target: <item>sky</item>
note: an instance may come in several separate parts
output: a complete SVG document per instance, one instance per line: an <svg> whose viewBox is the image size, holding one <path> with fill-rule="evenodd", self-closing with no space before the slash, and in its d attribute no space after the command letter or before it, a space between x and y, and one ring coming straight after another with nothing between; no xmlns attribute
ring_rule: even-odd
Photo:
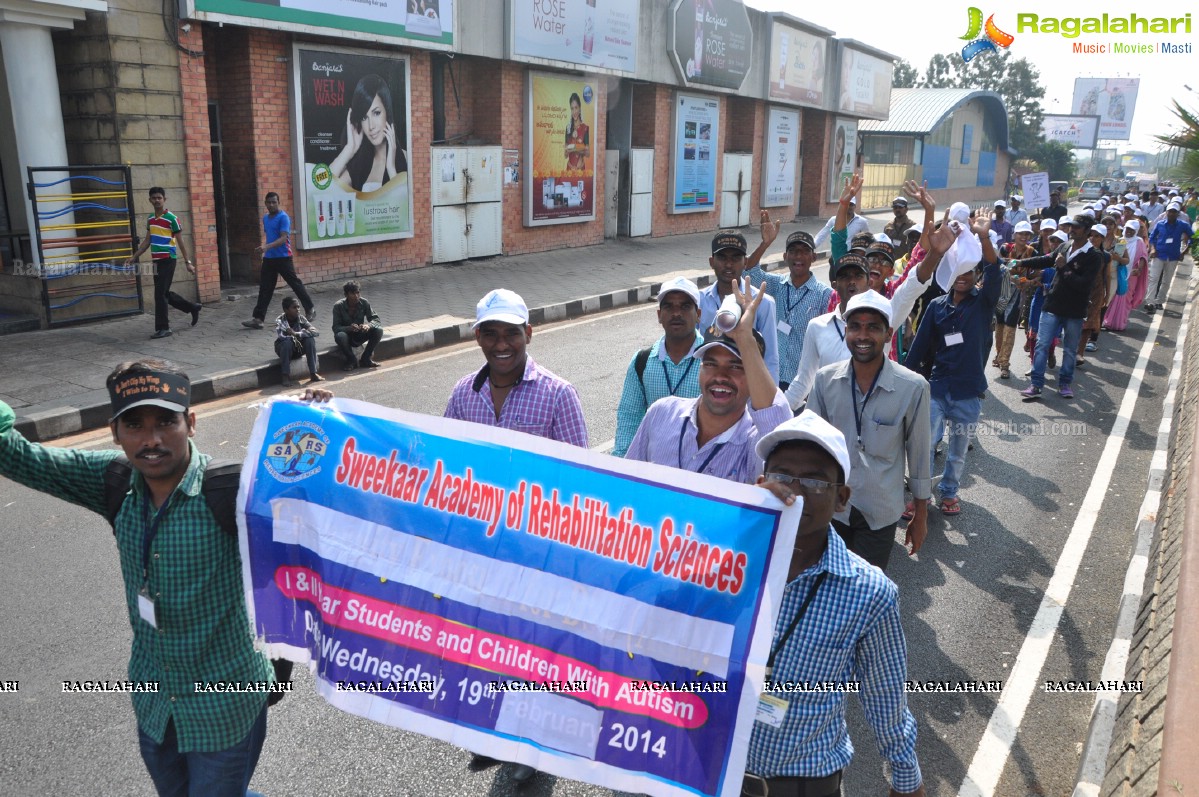
<svg viewBox="0 0 1199 797"><path fill-rule="evenodd" d="M959 39L968 29L970 6L979 7L985 18L993 14L997 28L1015 37L1009 49L1013 58L1025 58L1039 70L1046 94L1041 101L1044 113L1070 113L1075 77L1141 78L1129 141L1108 142L1101 139L1099 146L1150 152L1164 148L1152 136L1175 130L1178 121L1171 110L1175 98L1189 109L1199 109L1199 5L1194 6L1189 34L1180 23L1175 34L1083 34L1071 39L1055 33L1017 33L1017 13L1032 13L1040 17L1126 17L1135 12L1140 18L1166 16L1165 7L1175 8L1174 17L1183 17L1191 4L1136 3L1095 0L1085 3L1048 3L1041 0L946 0L928 5L878 0L846 0L842 2L813 2L809 0L745 0L746 5L759 10L782 12L834 31L838 38L852 38L909 61L922 75L933 54L959 51L967 42ZM1113 42L1159 46L1163 42L1190 46L1190 54L1118 54L1110 51ZM1099 54L1073 53L1074 43L1106 45L1109 51Z"/></svg>

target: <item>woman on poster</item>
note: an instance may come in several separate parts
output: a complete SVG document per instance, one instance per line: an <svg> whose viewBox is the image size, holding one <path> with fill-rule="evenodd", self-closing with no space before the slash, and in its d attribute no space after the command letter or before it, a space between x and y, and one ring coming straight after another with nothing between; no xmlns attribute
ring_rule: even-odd
<svg viewBox="0 0 1199 797"><path fill-rule="evenodd" d="M583 122L581 110L581 99L577 93L571 93L569 100L571 119L565 133L565 147L564 152L567 163L567 171L581 171L587 169L587 161L590 154L589 143L589 127Z"/></svg>
<svg viewBox="0 0 1199 797"><path fill-rule="evenodd" d="M354 91L346 119L345 145L330 167L334 177L357 192L368 193L379 189L408 169L406 152L398 146L391 91L386 82L379 75L369 74L360 79Z"/></svg>

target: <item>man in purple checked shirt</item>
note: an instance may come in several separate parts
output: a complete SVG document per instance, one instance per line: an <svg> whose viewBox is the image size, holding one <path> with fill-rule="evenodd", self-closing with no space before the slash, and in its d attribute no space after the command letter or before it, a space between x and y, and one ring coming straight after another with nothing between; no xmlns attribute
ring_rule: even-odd
<svg viewBox="0 0 1199 797"><path fill-rule="evenodd" d="M466 375L454 387L444 417L514 430L587 448L588 435L578 394L572 385L534 362L526 348L532 337L528 309L522 297L508 289L495 289L477 303L474 334L487 362L480 370ZM536 775L536 769L524 764L514 764L511 774L512 781L521 784ZM471 769L480 769L498 762L495 758L474 754L470 763Z"/></svg>

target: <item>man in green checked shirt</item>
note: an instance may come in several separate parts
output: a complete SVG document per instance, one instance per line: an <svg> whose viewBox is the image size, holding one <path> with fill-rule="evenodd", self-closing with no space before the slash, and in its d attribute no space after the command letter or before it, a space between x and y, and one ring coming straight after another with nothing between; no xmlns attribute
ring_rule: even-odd
<svg viewBox="0 0 1199 797"><path fill-rule="evenodd" d="M115 519L115 533L133 638L128 674L130 681L158 683L158 692L132 693L142 757L159 795L245 796L265 738L268 691L213 691L204 684L268 684L275 679L270 661L255 648L245 604L238 540L220 527L200 489L209 458L192 444L197 418L190 408L190 383L185 373L164 360L144 360L120 364L106 380L112 405L111 432L133 468L130 490ZM0 401L0 474L28 487L103 514L106 508L104 474L119 452L45 447L27 440L13 429L15 416L10 406ZM302 398L323 401L332 397L330 391L310 390Z"/></svg>

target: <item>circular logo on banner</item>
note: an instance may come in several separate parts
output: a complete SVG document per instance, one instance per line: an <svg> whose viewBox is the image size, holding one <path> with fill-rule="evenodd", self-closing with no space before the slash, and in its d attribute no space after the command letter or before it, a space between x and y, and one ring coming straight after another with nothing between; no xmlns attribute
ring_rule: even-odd
<svg viewBox="0 0 1199 797"><path fill-rule="evenodd" d="M585 84L583 91L583 98L584 102L589 104L593 98L593 92L592 88L589 84Z"/></svg>
<svg viewBox="0 0 1199 797"><path fill-rule="evenodd" d="M320 461L328 450L329 438L318 425L307 421L297 421L282 428L273 435L263 462L265 468L276 480L287 483L300 481L320 473Z"/></svg>
<svg viewBox="0 0 1199 797"><path fill-rule="evenodd" d="M332 173L329 167L324 164L317 164L312 167L311 176L312 183L319 189L323 190L329 187L332 182Z"/></svg>

